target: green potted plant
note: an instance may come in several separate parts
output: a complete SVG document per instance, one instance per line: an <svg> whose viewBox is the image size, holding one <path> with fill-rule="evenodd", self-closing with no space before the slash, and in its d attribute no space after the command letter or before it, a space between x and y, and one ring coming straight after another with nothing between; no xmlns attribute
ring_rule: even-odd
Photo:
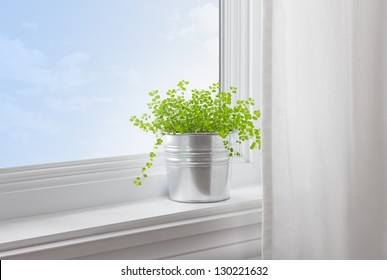
<svg viewBox="0 0 387 280"><path fill-rule="evenodd" d="M155 134L157 139L155 145L156 151L164 143L167 172L167 180L170 198L175 201L186 202L210 202L226 200L229 196L231 167L230 158L240 155L233 145L246 141L250 141L250 149L260 149L261 145L260 130L256 125L256 121L260 118L260 110L250 110L255 101L251 98L244 100L237 100L234 105L231 98L238 90L234 87L230 87L229 91L220 91L220 83L215 83L202 90L192 89L190 94L187 94L187 81L182 80L177 84L177 88L169 90L163 99L157 90L149 93L151 101L147 104L151 114L144 113L141 117L133 116L129 120L143 131ZM156 153L152 150L149 160L142 169L142 176L135 179L134 184L140 186L143 179L147 177L146 171L152 166Z"/></svg>

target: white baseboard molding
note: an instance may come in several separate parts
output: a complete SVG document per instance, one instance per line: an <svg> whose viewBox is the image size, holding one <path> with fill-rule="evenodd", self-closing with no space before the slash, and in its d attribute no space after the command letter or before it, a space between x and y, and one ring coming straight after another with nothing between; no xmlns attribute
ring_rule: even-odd
<svg viewBox="0 0 387 280"><path fill-rule="evenodd" d="M225 245L218 247L209 249L176 256L165 259L186 260L239 260L256 259L260 258L261 254L261 239L248 240L250 241L239 242L235 244Z"/></svg>
<svg viewBox="0 0 387 280"><path fill-rule="evenodd" d="M33 217L26 219L4 221L0 222L0 227L3 231L0 240L0 259L163 259L184 257L211 258L211 251L214 258L223 250L234 253L223 257L232 259L251 258L259 255L260 249L258 244L261 237L261 201L256 195L256 190L248 188L239 190L232 199L227 202L208 204L173 204L169 201L151 201L142 205L137 205L137 211L141 211L142 207L153 207L155 211L148 211L149 216L144 215L145 210L139 215L130 215L137 220L121 220L129 217L120 210L135 210L133 205L100 208L79 213L72 212L51 216ZM245 242L252 242L257 244L256 248L241 252ZM164 205L174 205L176 209L166 208L162 210L157 207ZM159 216L154 216L157 211Z"/></svg>
<svg viewBox="0 0 387 280"><path fill-rule="evenodd" d="M113 235L93 236L25 248L2 253L2 259L122 259L245 259L260 255L260 242L261 226L259 216L262 213L258 210L249 210L227 215L218 215L209 219L195 219L176 224L176 223L161 226L144 228L140 231L132 230Z"/></svg>
<svg viewBox="0 0 387 280"><path fill-rule="evenodd" d="M80 257L76 259L91 260L115 260L130 259L134 260L139 259L143 260L156 259L197 259L201 260L206 259L247 259L255 256L260 255L260 239L251 239L256 237L259 233L261 229L259 224L255 224L247 226L206 233L168 240L143 245L105 252L98 254Z"/></svg>

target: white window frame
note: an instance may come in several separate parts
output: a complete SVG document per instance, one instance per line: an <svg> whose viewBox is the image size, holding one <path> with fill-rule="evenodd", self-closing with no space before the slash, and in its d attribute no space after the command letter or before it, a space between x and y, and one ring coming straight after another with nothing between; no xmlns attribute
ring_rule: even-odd
<svg viewBox="0 0 387 280"><path fill-rule="evenodd" d="M148 154L135 155L37 165L0 169L0 220L10 219L108 204L131 200L135 201L167 195L165 169L162 156L157 158L148 178L141 187L135 187L132 183L133 179L140 173L140 169L148 158ZM260 30L259 17L254 17L254 13L260 13L260 1L252 0L241 1L229 0L220 0L220 72L222 87L226 88L232 85L238 88L238 98L253 97L260 104L260 71L259 67L260 45ZM257 151L250 152L246 143L243 148L243 157L233 161L232 187L236 189L239 185L260 183L260 159Z"/></svg>

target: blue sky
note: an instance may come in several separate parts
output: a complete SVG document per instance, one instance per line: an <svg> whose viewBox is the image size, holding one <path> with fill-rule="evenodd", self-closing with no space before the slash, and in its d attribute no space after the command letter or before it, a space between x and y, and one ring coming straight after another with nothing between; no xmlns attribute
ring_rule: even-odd
<svg viewBox="0 0 387 280"><path fill-rule="evenodd" d="M132 114L142 114L146 109L147 93L153 89L165 90L173 86L181 79L189 80L194 87L205 87L218 79L218 0L192 0L188 1L168 0L85 0L49 1L7 0L0 3L0 168L34 164L143 153L150 152L154 138L132 127L128 120Z"/></svg>

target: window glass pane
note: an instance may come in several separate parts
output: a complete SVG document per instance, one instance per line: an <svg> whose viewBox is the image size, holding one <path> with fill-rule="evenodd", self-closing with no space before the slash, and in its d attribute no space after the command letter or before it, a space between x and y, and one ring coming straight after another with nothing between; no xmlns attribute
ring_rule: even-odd
<svg viewBox="0 0 387 280"><path fill-rule="evenodd" d="M51 1L7 0L0 3L0 168L43 163L144 153L148 153L153 145L154 138L133 127L129 120L130 115L139 115L146 111L147 93L153 89L165 90L174 86L181 79L189 80L194 87L202 87L218 80L219 72L219 13L218 0L192 0L188 1L174 0L81 0Z"/></svg>

